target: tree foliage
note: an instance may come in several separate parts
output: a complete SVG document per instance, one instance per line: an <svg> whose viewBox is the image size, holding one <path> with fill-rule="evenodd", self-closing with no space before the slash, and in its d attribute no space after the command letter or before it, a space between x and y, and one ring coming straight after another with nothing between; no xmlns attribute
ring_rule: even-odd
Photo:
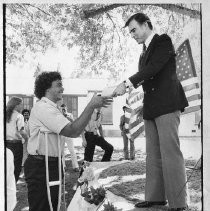
<svg viewBox="0 0 210 211"><path fill-rule="evenodd" d="M145 12L151 18L156 31L160 33L168 33L172 38L175 45L180 44L180 41L191 36L183 32L188 24L194 24L199 28L200 21L199 16L199 4L189 6L183 5L123 5L115 4L110 5L98 4L6 4L6 45L7 63L27 63L26 53L30 53L32 58L36 58L36 54L40 52L44 54L47 49L58 47L60 45L66 46L70 49L76 46L81 50L77 56L78 66L77 70L71 75L74 77L81 77L104 76L117 79L121 73L126 71L134 53L138 53L138 48L136 44L131 47L131 39L127 30L123 28L124 24L128 17L134 13L141 11ZM199 46L200 36L199 31L195 31L191 37L192 43ZM199 69L199 55L196 55L197 61L197 66ZM185 15L183 11L187 11Z"/></svg>

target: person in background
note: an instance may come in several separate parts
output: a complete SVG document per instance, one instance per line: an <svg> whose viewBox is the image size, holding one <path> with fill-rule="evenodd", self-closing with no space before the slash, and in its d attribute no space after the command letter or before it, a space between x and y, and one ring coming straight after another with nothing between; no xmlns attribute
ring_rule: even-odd
<svg viewBox="0 0 210 211"><path fill-rule="evenodd" d="M178 130L180 122L180 115L188 105L188 102L185 93L176 73L176 56L173 44L171 38L166 34L159 35L154 33L152 23L148 16L142 13L138 13L131 16L125 23L125 27L128 27L131 36L135 39L138 44L142 44L143 50L139 59L138 72L119 84L115 90L112 96L120 96L126 93L127 89L131 87L138 88L141 84L144 92L143 107L143 116L145 129L146 143L146 174L145 197L145 201L137 203L135 206L139 208L146 208L155 205L167 205L167 200L171 211L178 211L187 210L187 198L186 177L184 157L181 151Z"/></svg>
<svg viewBox="0 0 210 211"><path fill-rule="evenodd" d="M16 191L16 183L14 173L14 156L11 150L7 148L6 149L6 166L7 172L6 170L7 186L7 211L13 211L15 207L17 202Z"/></svg>
<svg viewBox="0 0 210 211"><path fill-rule="evenodd" d="M64 137L65 139L65 141L67 145L67 147L71 155L72 166L74 171L77 172L79 172L79 167L77 159L77 156L74 150L74 144L73 139L68 137ZM67 108L65 104L63 104L59 107L61 107L61 110L63 114L69 121L73 122L74 120L72 113L67 112Z"/></svg>
<svg viewBox="0 0 210 211"><path fill-rule="evenodd" d="M85 161L93 162L93 158L95 149L95 146L99 146L105 151L103 157L101 161L103 162L108 161L110 161L113 151L113 146L104 139L103 131L101 123L101 110L99 109L95 109L87 126L82 134L83 143L83 147L85 147L84 160ZM98 133L99 130L99 135Z"/></svg>
<svg viewBox="0 0 210 211"><path fill-rule="evenodd" d="M23 150L22 137L27 143L28 139L28 136L24 129L24 120L23 115L19 112L21 112L23 106L21 98L13 96L8 102L6 108L6 142L5 140L6 147L12 151L14 156L14 169L15 179L16 183L18 181L21 170L22 161L23 155Z"/></svg>
<svg viewBox="0 0 210 211"><path fill-rule="evenodd" d="M30 111L27 109L23 109L22 112L22 114L24 118L24 129L28 136L29 138L30 134L29 131L29 126L28 122L30 115ZM22 164L22 168L24 165L24 163L28 155L27 150L27 142L23 139L22 138L23 148L23 155Z"/></svg>
<svg viewBox="0 0 210 211"><path fill-rule="evenodd" d="M124 112L120 119L120 127L119 125L121 132L121 134L123 138L124 148L124 159L128 160L131 159L129 160L134 160L135 158L135 150L134 141L128 139L127 134L126 136L127 131L125 127L125 112L127 107L125 106L123 106L123 112ZM130 156L129 158L128 145L128 140L130 143Z"/></svg>
<svg viewBox="0 0 210 211"><path fill-rule="evenodd" d="M24 173L28 191L28 202L30 211L50 211L47 191L45 158L46 152L45 131L47 132L48 148L48 159L49 167L47 171L49 172L49 181L59 181L59 174L58 157L60 153L59 151L59 147L63 156L64 150L65 141L61 139L62 136L74 138L78 137L82 132L88 123L95 108L102 107L106 107L112 103L113 99L94 95L79 117L72 122L67 119L61 112L57 104L58 102L62 100L63 91L64 91L61 74L57 71L47 72L42 72L36 77L35 82L34 94L40 100L35 103L31 111L29 122L30 135L27 148L29 154L24 164ZM59 189L58 185L50 187L51 199L53 210L57 210L58 203ZM58 146L58 141L60 140L60 146Z"/></svg>

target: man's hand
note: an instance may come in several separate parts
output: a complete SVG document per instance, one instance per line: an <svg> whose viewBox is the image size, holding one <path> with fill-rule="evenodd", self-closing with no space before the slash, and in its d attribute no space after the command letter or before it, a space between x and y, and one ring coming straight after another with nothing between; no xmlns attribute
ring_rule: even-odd
<svg viewBox="0 0 210 211"><path fill-rule="evenodd" d="M92 98L90 102L90 104L93 108L108 107L113 101L113 99L109 97L103 97L99 95L97 95L95 94Z"/></svg>
<svg viewBox="0 0 210 211"><path fill-rule="evenodd" d="M126 87L124 82L120 83L114 91L113 93L113 97L115 97L123 95L126 93Z"/></svg>

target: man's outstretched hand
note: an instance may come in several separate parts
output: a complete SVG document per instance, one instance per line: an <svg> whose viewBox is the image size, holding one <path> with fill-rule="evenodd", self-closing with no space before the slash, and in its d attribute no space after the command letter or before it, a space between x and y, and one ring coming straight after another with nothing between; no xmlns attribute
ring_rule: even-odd
<svg viewBox="0 0 210 211"><path fill-rule="evenodd" d="M125 94L126 92L126 87L124 82L123 82L119 84L116 88L113 93L113 97L121 96Z"/></svg>
<svg viewBox="0 0 210 211"><path fill-rule="evenodd" d="M97 95L95 94L92 98L90 102L91 106L94 108L107 107L113 102L113 98L109 97L103 97L99 95Z"/></svg>

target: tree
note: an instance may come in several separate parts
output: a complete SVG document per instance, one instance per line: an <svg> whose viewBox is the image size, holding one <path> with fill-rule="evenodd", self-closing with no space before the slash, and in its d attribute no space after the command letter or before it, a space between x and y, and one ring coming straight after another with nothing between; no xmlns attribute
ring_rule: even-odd
<svg viewBox="0 0 210 211"><path fill-rule="evenodd" d="M60 44L66 46L70 49L75 46L79 47L80 52L77 58L78 62L78 69L71 75L74 77L100 77L105 76L114 79L118 79L121 73L127 70L129 63L133 62L133 55L139 51L137 44L133 45L127 30L122 28L125 22L130 15L137 12L142 11L148 14L154 22L153 26L156 26L156 31L160 33L168 33L172 38L174 43L178 45L183 39L184 28L192 22L199 28L200 20L200 4L189 5L177 4L158 4L154 5L148 4L135 5L131 4L111 4L109 5L99 4L12 4L6 4L6 23L7 63L22 63L27 62L25 55L28 50L34 57L38 52L45 53L48 48L57 48ZM191 38L193 43L199 46L200 35L197 30ZM198 70L200 57L196 54Z"/></svg>

